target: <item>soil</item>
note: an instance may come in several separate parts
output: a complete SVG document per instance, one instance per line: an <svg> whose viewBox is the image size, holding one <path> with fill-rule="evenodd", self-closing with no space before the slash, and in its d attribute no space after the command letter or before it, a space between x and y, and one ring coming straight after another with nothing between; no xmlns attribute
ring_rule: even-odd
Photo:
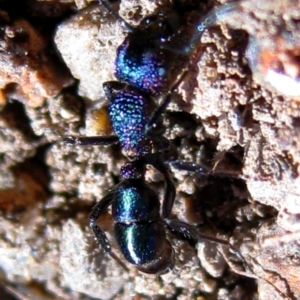
<svg viewBox="0 0 300 300"><path fill-rule="evenodd" d="M202 240L196 242L168 230L167 236L175 252L176 262L172 272L158 276L143 274L123 259L114 241L113 222L109 210L100 217L99 224L107 235L115 254L124 262L128 270L98 247L90 228L88 218L92 208L119 180L120 168L127 160L118 144L107 147L66 145L63 138L71 136L113 135L107 112L107 102L102 86L104 82L114 80L114 63L117 49L129 32L97 1L52 0L22 1L3 0L0 4L0 162L0 298L5 299L39 300L144 299L209 299L300 299L299 245L300 225L299 155L300 132L300 0L241 1L235 11L225 14L221 22L205 30L190 56L178 54L171 72L178 76L187 68L187 72L172 96L172 101L163 117L165 136L177 147L180 160L209 166L213 171L210 175L170 169L177 193L172 216L194 225L203 234L229 241L241 254L232 253L228 247ZM212 9L224 5L224 1L156 0L113 2L113 7L131 26L138 27L144 18L153 14L173 15L180 29L173 38L174 48L187 44L195 29L195 22ZM145 181L163 199L164 177L149 165ZM154 97L157 103L163 97Z"/></svg>

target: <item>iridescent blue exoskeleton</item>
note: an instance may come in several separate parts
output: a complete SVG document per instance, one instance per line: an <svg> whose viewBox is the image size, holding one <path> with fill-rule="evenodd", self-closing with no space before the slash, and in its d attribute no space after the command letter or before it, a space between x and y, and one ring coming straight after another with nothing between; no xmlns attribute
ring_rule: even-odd
<svg viewBox="0 0 300 300"><path fill-rule="evenodd" d="M116 76L121 82L105 82L103 86L109 105L109 114L114 131L116 135L108 136L82 137L69 137L65 139L66 143L74 145L108 145L119 143L125 155L129 158L129 162L124 165L121 170L121 182L113 187L94 208L90 216L90 225L99 244L106 251L111 254L111 248L105 234L96 223L101 214L111 205L114 222L114 233L121 252L127 261L133 264L142 272L153 274L160 274L168 272L174 266L174 252L166 236L166 227L189 238L197 240L204 239L227 246L242 259L236 249L226 241L203 235L193 226L171 217L172 210L176 194L174 184L169 175L169 165L181 170L195 171L204 174L209 174L212 170L204 165L187 164L177 161L177 150L168 139L163 136L162 121L162 116L171 100L172 94L181 80L173 84L168 78L168 64L166 57L168 52L190 53L195 45L195 40L199 38L204 28L220 20L225 11L233 9L230 5L226 8L214 11L206 16L200 24L188 47L174 49L167 43L162 43L161 37L166 38L168 28L161 25L164 34L154 32L158 27L146 22L144 27L139 29L130 27L113 11L107 1L99 1L131 31L118 50L115 68ZM145 181L145 168L148 163L165 176L165 191L161 206L157 193L148 187ZM150 96L166 93L160 105L156 104Z"/></svg>
<svg viewBox="0 0 300 300"><path fill-rule="evenodd" d="M205 29L228 17L232 13L236 12L239 8L240 2L235 2L229 3L211 11L202 18L194 25L196 30L190 38L190 41L186 42L182 47L175 46L173 42L175 36L179 29L173 15L170 16L163 13L144 18L138 27L133 27L127 23L113 10L108 1L99 0L120 22L128 33L128 35L118 48L115 62L114 71L116 77L119 81L127 83L151 95L158 95L162 93L168 92L177 80L179 74L176 67L179 63L178 54L188 57L187 55L193 51L198 43Z"/></svg>
<svg viewBox="0 0 300 300"><path fill-rule="evenodd" d="M229 246L238 256L238 253L228 242L200 234L195 227L171 217L171 213L175 198L175 187L169 175L169 164L177 168L186 170L192 167L199 173L209 174L211 170L205 166L186 165L176 161L177 155L177 149L162 135L160 126L162 114L171 100L171 91L157 108L154 103L148 95L128 85L117 82L105 82L104 88L109 104L109 113L116 136L76 137L69 137L65 139L66 143L74 145L109 145L115 143L120 143L124 153L131 160L121 168L122 181L111 189L107 194L94 208L90 216L90 225L98 242L105 251L111 253L111 248L105 234L96 223L100 215L111 205L114 222L114 231L116 240L123 255L127 261L133 264L142 272L153 274L162 274L172 269L174 262L174 255L172 247L166 237L165 226L185 236L196 240L203 239ZM164 175L165 181L165 192L161 207L157 193L148 187L144 178L146 164L151 165Z"/></svg>

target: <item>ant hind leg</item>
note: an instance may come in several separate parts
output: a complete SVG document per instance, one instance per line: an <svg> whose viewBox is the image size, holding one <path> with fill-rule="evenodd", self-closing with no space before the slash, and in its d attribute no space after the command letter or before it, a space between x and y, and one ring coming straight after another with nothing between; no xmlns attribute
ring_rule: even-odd
<svg viewBox="0 0 300 300"><path fill-rule="evenodd" d="M164 222L170 229L180 234L189 239L192 239L196 241L205 240L222 246L220 251L225 260L232 269L232 270L238 274L243 275L247 277L257 278L253 273L249 265L244 258L236 248L227 241L222 239L217 238L200 233L196 227L186 223L179 220L166 218ZM236 256L242 263L245 270L246 271L242 271L236 267L236 264L232 263L224 251L222 247L226 247L233 252Z"/></svg>
<svg viewBox="0 0 300 300"><path fill-rule="evenodd" d="M96 224L96 222L101 215L108 206L111 205L114 200L113 195L115 188L114 188L96 204L91 213L89 217L89 224L100 247L108 254L120 264L125 271L128 271L128 269L125 265L120 259L112 250L108 240L105 234L101 228Z"/></svg>

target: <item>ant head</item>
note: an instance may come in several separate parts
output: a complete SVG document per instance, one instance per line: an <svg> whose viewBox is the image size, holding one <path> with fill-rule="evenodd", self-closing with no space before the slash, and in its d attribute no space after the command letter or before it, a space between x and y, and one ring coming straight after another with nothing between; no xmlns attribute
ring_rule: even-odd
<svg viewBox="0 0 300 300"><path fill-rule="evenodd" d="M147 32L154 40L155 38L157 43L162 42L164 42L174 35L177 31L179 26L178 17L176 14L162 11L158 14L153 15L149 16L144 19L143 20L140 25L141 31L146 32Z"/></svg>

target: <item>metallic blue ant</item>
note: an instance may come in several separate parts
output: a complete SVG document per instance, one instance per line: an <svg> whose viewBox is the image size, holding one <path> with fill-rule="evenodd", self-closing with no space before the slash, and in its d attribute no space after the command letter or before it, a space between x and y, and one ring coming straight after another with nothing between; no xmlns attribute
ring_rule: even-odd
<svg viewBox="0 0 300 300"><path fill-rule="evenodd" d="M244 262L239 253L229 242L201 234L194 226L171 217L172 210L176 194L175 187L169 173L169 164L180 170L194 171L201 174L209 174L213 171L207 166L177 161L177 150L168 139L163 136L162 116L171 100L172 95L181 80L177 80L170 90L170 82L168 78L168 63L165 54L175 49L169 49L167 42L162 44L161 32L156 33L157 27L147 21L145 27L140 29L131 27L112 10L108 2L101 0L102 4L125 25L129 32L128 36L118 50L116 65L116 78L127 83L113 81L104 83L103 87L109 104L109 113L113 128L116 135L110 136L80 137L67 137L64 142L73 145L108 145L119 143L124 153L131 160L121 168L121 182L112 188L96 205L89 217L90 225L99 244L105 251L113 255L106 235L96 223L101 214L111 205L114 222L114 234L120 250L127 261L135 265L137 269L143 272L153 274L162 274L168 272L174 266L174 253L170 243L166 237L166 227L189 238L196 240L204 239L209 241L227 246ZM145 182L145 168L147 164L151 165L163 175L165 180L165 191L161 208L158 196ZM202 27L206 24L211 25L225 13L222 8L220 16L214 11L201 21ZM185 54L191 51L194 46L194 42L205 28L199 27L188 48L182 49ZM165 92L167 93L158 107L150 96ZM166 26L158 26L163 28L164 35L168 30ZM183 52L178 48L175 52Z"/></svg>

